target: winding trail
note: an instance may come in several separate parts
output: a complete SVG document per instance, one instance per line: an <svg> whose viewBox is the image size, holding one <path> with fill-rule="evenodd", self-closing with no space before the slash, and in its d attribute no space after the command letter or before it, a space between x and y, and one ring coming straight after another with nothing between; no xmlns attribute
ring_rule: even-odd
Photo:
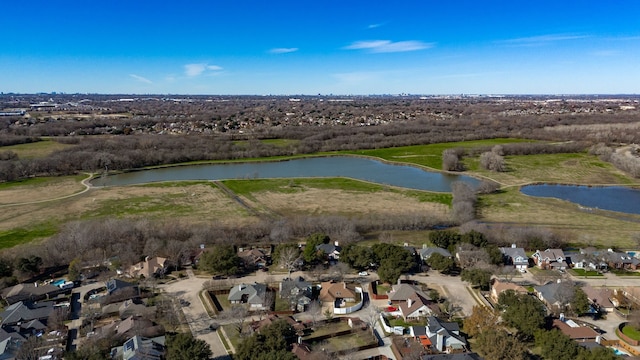
<svg viewBox="0 0 640 360"><path fill-rule="evenodd" d="M4 208L9 207L25 205L36 204L50 202L69 198L77 196L86 193L94 187L88 182L93 178L94 174L92 173L88 173L88 177L82 180L81 183L85 188L79 192L54 198L24 202L7 204L0 205L0 208Z"/></svg>

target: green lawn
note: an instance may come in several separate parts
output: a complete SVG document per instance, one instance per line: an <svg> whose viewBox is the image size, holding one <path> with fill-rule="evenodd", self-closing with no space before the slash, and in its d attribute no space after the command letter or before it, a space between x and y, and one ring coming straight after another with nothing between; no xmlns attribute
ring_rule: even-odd
<svg viewBox="0 0 640 360"><path fill-rule="evenodd" d="M7 146L0 147L0 151L11 151L17 154L20 159L39 158L45 157L50 154L56 151L64 149L73 145L62 144L51 140L44 139L41 141L30 143Z"/></svg>
<svg viewBox="0 0 640 360"><path fill-rule="evenodd" d="M592 276L599 277L597 276L602 276L604 275L594 270L576 269L572 269L568 271L576 276Z"/></svg>
<svg viewBox="0 0 640 360"><path fill-rule="evenodd" d="M397 326L408 327L413 326L426 325L426 319L423 319L423 321L407 322L402 318L388 318L389 325L392 327Z"/></svg>
<svg viewBox="0 0 640 360"><path fill-rule="evenodd" d="M611 269L610 272L618 276L640 276L640 272L636 271L632 271L617 269Z"/></svg>
<svg viewBox="0 0 640 360"><path fill-rule="evenodd" d="M17 245L52 236L57 233L58 229L55 225L48 223L42 223L27 229L21 228L4 231L0 231L0 249L9 248Z"/></svg>
<svg viewBox="0 0 640 360"><path fill-rule="evenodd" d="M640 341L640 329L637 328L631 325L625 325L622 330L623 334L624 334L634 340L636 340Z"/></svg>
<svg viewBox="0 0 640 360"><path fill-rule="evenodd" d="M312 342L314 338L320 337L329 334L335 333L346 330L349 330L350 328L347 322L339 321L341 322L336 322L328 323L317 328L310 334L304 337L304 340Z"/></svg>

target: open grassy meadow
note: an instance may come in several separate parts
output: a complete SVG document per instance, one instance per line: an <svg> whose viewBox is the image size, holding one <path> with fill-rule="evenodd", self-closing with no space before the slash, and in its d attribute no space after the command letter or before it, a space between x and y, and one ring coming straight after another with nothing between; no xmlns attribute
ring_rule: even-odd
<svg viewBox="0 0 640 360"><path fill-rule="evenodd" d="M225 185L238 195L243 197L244 201L255 208L285 216L300 214L313 215L342 215L350 217L375 213L382 214L422 213L445 220L449 217L450 194L431 193L416 191L410 191L344 178L322 178L320 179L280 179L258 180L232 180L224 181Z"/></svg>
<svg viewBox="0 0 640 360"><path fill-rule="evenodd" d="M41 141L30 143L7 146L0 147L0 151L11 151L17 154L20 159L35 158L39 158L44 157L56 151L64 149L73 145L62 144L52 140L44 139Z"/></svg>
<svg viewBox="0 0 640 360"><path fill-rule="evenodd" d="M442 152L447 149L458 148L489 147L501 144L519 142L531 142L531 140L515 139L492 139L461 142L440 143L436 144L408 146L392 148L339 152L342 154L348 154L361 155L375 157L385 160L423 166L438 170L442 170Z"/></svg>

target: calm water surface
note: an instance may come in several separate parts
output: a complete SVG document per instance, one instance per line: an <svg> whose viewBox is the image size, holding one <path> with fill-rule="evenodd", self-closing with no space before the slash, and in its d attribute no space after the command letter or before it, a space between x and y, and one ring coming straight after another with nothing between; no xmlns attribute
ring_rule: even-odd
<svg viewBox="0 0 640 360"><path fill-rule="evenodd" d="M451 184L455 181L462 181L475 185L479 184L479 180L466 176L459 176L427 171L416 167L404 165L393 165L366 158L339 156L341 157L325 157L307 158L275 162L192 165L166 168L136 171L95 179L92 183L97 186L121 186L163 181L200 180L253 179L278 178L323 177L346 177L378 183L412 189L442 192L451 192Z"/></svg>
<svg viewBox="0 0 640 360"><path fill-rule="evenodd" d="M525 186L521 188L522 193L532 196L557 198L573 202L588 208L607 210L635 214L640 214L640 190L618 186L604 187L595 187L571 185L560 185L542 184Z"/></svg>

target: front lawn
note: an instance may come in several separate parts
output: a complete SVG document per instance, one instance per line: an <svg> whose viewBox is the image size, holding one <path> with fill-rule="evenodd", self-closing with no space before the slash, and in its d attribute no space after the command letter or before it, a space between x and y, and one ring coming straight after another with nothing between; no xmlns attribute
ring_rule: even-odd
<svg viewBox="0 0 640 360"><path fill-rule="evenodd" d="M568 271L575 276L602 276L604 275L594 270L576 269L572 269Z"/></svg>
<svg viewBox="0 0 640 360"><path fill-rule="evenodd" d="M631 271L620 269L613 269L609 271L612 273L613 273L618 276L640 276L640 272L635 271Z"/></svg>

